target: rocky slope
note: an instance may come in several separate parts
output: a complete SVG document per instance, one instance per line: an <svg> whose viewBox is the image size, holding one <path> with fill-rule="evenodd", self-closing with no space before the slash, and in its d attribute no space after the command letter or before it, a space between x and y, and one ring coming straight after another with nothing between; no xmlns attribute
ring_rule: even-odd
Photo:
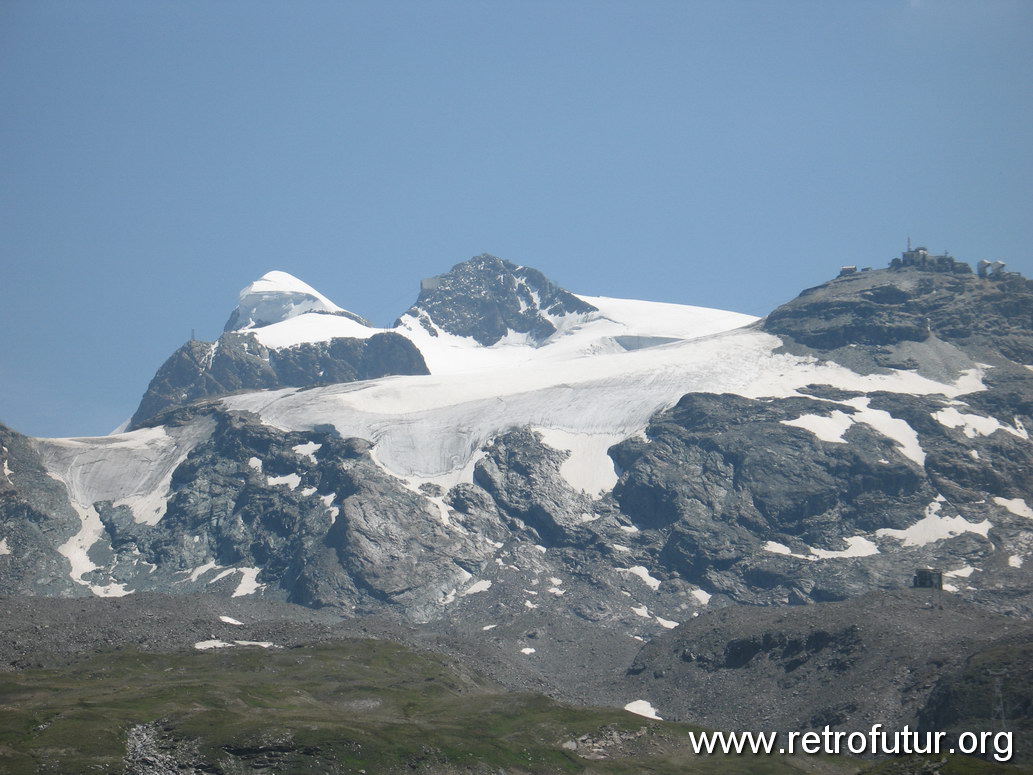
<svg viewBox="0 0 1033 775"><path fill-rule="evenodd" d="M1033 622L993 614L958 599L955 595L920 588L869 594L848 601L810 606L762 609L731 607L708 613L644 645L628 672L640 695L648 699L664 717L689 718L706 725L724 729L831 729L853 731L881 723L890 729L913 728L946 729L946 717L930 724L930 714L947 714L957 723L959 704L947 705L939 695L955 692L972 658L993 648L1014 653L1033 645ZM968 716L975 729L984 729L992 716L983 709ZM1028 708L1012 707L1008 717L1029 716ZM990 700L989 693L982 692L981 701Z"/></svg>

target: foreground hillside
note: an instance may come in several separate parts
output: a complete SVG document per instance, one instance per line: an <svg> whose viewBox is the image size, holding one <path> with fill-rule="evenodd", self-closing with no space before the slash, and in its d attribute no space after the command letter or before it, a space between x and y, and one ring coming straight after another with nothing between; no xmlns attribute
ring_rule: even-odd
<svg viewBox="0 0 1033 775"><path fill-rule="evenodd" d="M62 668L0 675L0 701L5 705L5 722L0 730L0 765L6 773L124 772L128 775L151 773L493 773L747 773L856 772L859 766L847 761L807 761L806 757L694 756L688 746L685 726L651 721L622 711L571 708L535 695L510 693L443 658L416 654L384 641L341 641L289 649L254 646L159 655L130 651L108 652Z"/></svg>
<svg viewBox="0 0 1033 775"><path fill-rule="evenodd" d="M102 653L64 667L0 674L0 701L4 708L4 723L0 729L0 766L5 773L119 773L123 775L267 773L421 773L428 775L603 773L794 774L846 775L866 770L870 763L839 757L796 755L697 755L690 746L689 733L700 729L647 719L622 711L569 707L536 695L508 693L453 661L413 652L385 641L339 640L287 649L257 645L155 654L126 650ZM879 772L993 773L1021 771L974 759L938 757L898 763Z"/></svg>
<svg viewBox="0 0 1033 775"><path fill-rule="evenodd" d="M644 712L724 730L788 731L824 728L850 733L881 722L885 728L962 731L1000 730L1002 722L1013 734L1014 762L1033 762L1033 622L990 613L949 595L923 590L899 590L837 603L775 608L728 607L706 614L635 649L620 639L594 638L592 629L573 629L568 621L540 619L532 630L515 621L472 636L467 629L430 624L414 626L374 616L350 618L253 597L173 596L148 593L113 599L0 598L0 672L12 673L10 687L40 684L41 676L65 675L96 654L114 659L131 653L155 666L171 654L265 648L267 654L291 653L300 648L335 649L343 642L365 641L370 653L396 642L453 668L497 692L548 696L567 705L639 709ZM154 691L154 703L177 695L157 673L142 684ZM368 686L375 693L395 685L386 672L382 682ZM284 685L295 681L291 669L285 670ZM0 700L13 708L20 699ZM161 715L140 717L149 723Z"/></svg>
<svg viewBox="0 0 1033 775"><path fill-rule="evenodd" d="M460 660L412 651L384 640L334 640L285 648L265 643L219 647L207 640L188 650L149 652L126 649L107 651L51 668L0 674L0 770L6 773L109 773L121 775L230 775L234 773L423 773L427 775L519 775L564 773L747 774L751 773L843 775L864 772L955 775L1030 772L1026 769L960 756L917 756L876 764L843 756L768 754L695 754L690 736L702 731L695 727L645 718L624 711L569 707L535 694L510 692L470 670Z"/></svg>

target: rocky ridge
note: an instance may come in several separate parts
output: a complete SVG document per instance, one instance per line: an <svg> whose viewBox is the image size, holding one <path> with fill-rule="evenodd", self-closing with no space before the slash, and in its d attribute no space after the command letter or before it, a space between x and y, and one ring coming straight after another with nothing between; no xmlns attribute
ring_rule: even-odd
<svg viewBox="0 0 1033 775"><path fill-rule="evenodd" d="M298 344L288 348L273 348L265 346L248 331L231 331L224 334L215 342L192 340L182 346L161 366L149 385L127 428L133 430L153 423L153 418L162 412L205 398L237 392L340 383L377 378L395 374L427 374L427 367L418 349L407 339L393 332L378 333L366 338L337 337L325 342Z"/></svg>
<svg viewBox="0 0 1033 775"><path fill-rule="evenodd" d="M540 271L512 263L488 254L483 254L455 266L446 274L424 280L416 303L401 317L396 325L403 325L407 317L415 320L433 335L440 331L463 337L471 337L483 346L492 346L509 334L526 334L532 342L541 343L557 332L557 322L566 316L587 314L597 310L594 306L552 283Z"/></svg>

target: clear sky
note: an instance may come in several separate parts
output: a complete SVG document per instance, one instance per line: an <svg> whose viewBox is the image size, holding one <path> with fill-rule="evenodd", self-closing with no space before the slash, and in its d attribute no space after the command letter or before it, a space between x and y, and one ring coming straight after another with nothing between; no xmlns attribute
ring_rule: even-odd
<svg viewBox="0 0 1033 775"><path fill-rule="evenodd" d="M196 329L199 339L217 337L242 287L271 268L292 272L344 306L385 326L414 301L420 280L484 251L534 267L573 292L677 302L762 314L850 264L884 266L907 239L965 260L998 259L1033 277L1033 3L1028 0L679 0L441 0L299 1L0 0L0 420L25 434L58 436L106 433L132 413L155 369Z"/></svg>

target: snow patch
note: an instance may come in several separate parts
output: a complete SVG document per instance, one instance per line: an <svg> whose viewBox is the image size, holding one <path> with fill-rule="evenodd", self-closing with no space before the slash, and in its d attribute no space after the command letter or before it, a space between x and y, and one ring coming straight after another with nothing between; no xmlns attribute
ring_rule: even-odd
<svg viewBox="0 0 1033 775"><path fill-rule="evenodd" d="M656 709L646 700L635 700L625 705L624 710L634 714L655 720L663 720L657 713Z"/></svg>
<svg viewBox="0 0 1033 775"><path fill-rule="evenodd" d="M267 484L270 486L275 486L285 484L289 489L294 490L300 485L301 479L297 473L291 473L281 476L267 476Z"/></svg>
<svg viewBox="0 0 1033 775"><path fill-rule="evenodd" d="M257 577L262 569L255 567L242 567L238 568L229 568L220 572L207 583L212 584L233 573L238 572L242 575L235 590L231 596L236 597L250 595L262 589L267 585L257 583Z"/></svg>
<svg viewBox="0 0 1033 775"><path fill-rule="evenodd" d="M919 443L918 435L906 421L894 417L886 411L869 408L869 397L858 397L841 402L856 409L857 413L853 418L855 422L863 422L899 445L901 453L919 465L924 466L925 454Z"/></svg>
<svg viewBox="0 0 1033 775"><path fill-rule="evenodd" d="M336 338L366 339L386 330L366 326L359 322L343 316L328 315L310 312L293 317L283 321L249 331L261 344L270 349L283 349L302 344L326 342Z"/></svg>
<svg viewBox="0 0 1033 775"><path fill-rule="evenodd" d="M1008 559L1008 565L1013 568L1021 568L1023 565L1023 558L1018 555L1011 555Z"/></svg>
<svg viewBox="0 0 1033 775"><path fill-rule="evenodd" d="M266 586L257 582L257 577L262 569L255 567L246 567L237 569L241 572L241 579L236 589L231 596L236 597L244 596L252 594Z"/></svg>
<svg viewBox="0 0 1033 775"><path fill-rule="evenodd" d="M95 596L102 597L122 597L131 594L136 590L126 590L126 584L113 582L105 585L86 584Z"/></svg>
<svg viewBox="0 0 1033 775"><path fill-rule="evenodd" d="M672 629L678 626L679 623L677 622L665 619L658 616L654 616L657 622L663 627L667 629Z"/></svg>
<svg viewBox="0 0 1033 775"><path fill-rule="evenodd" d="M333 502L336 497L336 492L335 492L319 497L327 509L327 513L331 516L331 525L335 524L340 512L339 507L333 505Z"/></svg>
<svg viewBox="0 0 1033 775"><path fill-rule="evenodd" d="M809 552L822 559L837 558L860 557L870 556L879 553L878 546L869 539L863 536L853 536L845 539L848 548L841 550L825 550L811 547Z"/></svg>
<svg viewBox="0 0 1033 775"><path fill-rule="evenodd" d="M965 532L975 533L986 537L992 525L987 519L977 523L970 523L961 516L949 517L939 515L941 501L933 501L926 507L924 518L904 530L886 528L877 530L876 535L900 539L904 546L923 546L933 542L953 537Z"/></svg>
<svg viewBox="0 0 1033 775"><path fill-rule="evenodd" d="M219 620L225 623L239 626L243 626L243 622L237 620L228 616L220 615Z"/></svg>
<svg viewBox="0 0 1033 775"><path fill-rule="evenodd" d="M1015 515L1029 518L1033 518L1033 511L1023 498L1006 499L1001 497L994 497L993 502L998 505L1003 507L1011 513Z"/></svg>
<svg viewBox="0 0 1033 775"><path fill-rule="evenodd" d="M250 468L258 472L261 472L263 467L263 460L253 456L248 459L247 463Z"/></svg>
<svg viewBox="0 0 1033 775"><path fill-rule="evenodd" d="M1024 439L1029 439L1028 434L1020 421L1016 420L1017 427L1009 426L1001 423L994 417L963 413L954 407L947 407L931 415L942 425L949 428L961 428L964 435L969 438L977 436L988 436L999 430L1003 430L1011 434Z"/></svg>
<svg viewBox="0 0 1033 775"><path fill-rule="evenodd" d="M520 648L520 652L523 654L528 655L536 653L536 649L529 647Z"/></svg>
<svg viewBox="0 0 1033 775"><path fill-rule="evenodd" d="M0 541L0 556L5 555L9 555L12 553L10 548L8 544L8 540L6 537Z"/></svg>
<svg viewBox="0 0 1033 775"><path fill-rule="evenodd" d="M813 415L803 415L793 420L783 420L780 424L801 428L810 432L823 441L831 443L846 443L842 436L854 423L853 417L839 410L833 410L829 416Z"/></svg>
<svg viewBox="0 0 1033 775"><path fill-rule="evenodd" d="M649 614L647 606L640 606L638 607L631 607L632 611L639 616L645 618L649 618Z"/></svg>
<svg viewBox="0 0 1033 775"><path fill-rule="evenodd" d="M486 591L492 586L492 582L489 580L481 580L476 582L462 592L463 596L474 594Z"/></svg>
<svg viewBox="0 0 1033 775"><path fill-rule="evenodd" d="M661 581L650 575L648 569L643 566L633 566L626 569L616 569L621 573L625 573L633 575L639 578L653 590L657 590L661 586Z"/></svg>
<svg viewBox="0 0 1033 775"><path fill-rule="evenodd" d="M482 627L482 631L489 631L497 627L499 625L495 624L489 624L491 625L486 625Z"/></svg>
<svg viewBox="0 0 1033 775"><path fill-rule="evenodd" d="M624 434L590 434L570 432L556 428L539 428L532 429L541 434L543 442L553 449L567 451L569 455L560 466L560 474L573 489L597 497L613 489L617 482L618 478L613 462L607 453L608 449L625 438Z"/></svg>
<svg viewBox="0 0 1033 775"><path fill-rule="evenodd" d="M121 583L112 583L105 585L96 585L84 580L82 576L100 569L88 556L89 549L99 541L105 530L96 509L92 506L86 507L72 499L70 504L80 517L81 523L79 532L57 548L58 552L68 559L71 567L69 575L75 583L89 588L94 595L101 597L120 597L133 593Z"/></svg>
<svg viewBox="0 0 1033 775"><path fill-rule="evenodd" d="M244 640L235 640L232 643L220 640L215 639L196 642L193 647L198 650L206 650L220 648L226 648L236 646L255 646L263 648L269 648L275 645L271 642L248 641Z"/></svg>
<svg viewBox="0 0 1033 775"><path fill-rule="evenodd" d="M697 599L700 603L704 605L708 604L712 597L711 594L701 589L695 589L697 590L692 590L690 594Z"/></svg>
<svg viewBox="0 0 1033 775"><path fill-rule="evenodd" d="M961 568L944 573L945 576L950 577L968 578L977 569L971 566L965 566Z"/></svg>
<svg viewBox="0 0 1033 775"><path fill-rule="evenodd" d="M314 442L306 442L292 447L293 451L300 456L308 457L314 464L318 463L318 459L315 457L315 453L322 447L322 444Z"/></svg>
<svg viewBox="0 0 1033 775"><path fill-rule="evenodd" d="M196 567L190 572L189 581L196 582L200 576L211 570L219 568L218 564L215 561L211 561L203 565ZM220 574L220 577L227 574ZM233 571L227 571L228 573Z"/></svg>

